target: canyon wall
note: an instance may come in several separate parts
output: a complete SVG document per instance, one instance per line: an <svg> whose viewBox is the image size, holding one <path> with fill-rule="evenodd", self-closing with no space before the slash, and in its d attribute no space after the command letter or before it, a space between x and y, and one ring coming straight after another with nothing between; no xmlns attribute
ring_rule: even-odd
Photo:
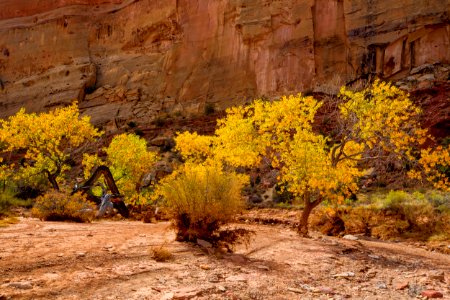
<svg viewBox="0 0 450 300"><path fill-rule="evenodd" d="M164 113L189 114L202 113L208 104L220 109L238 103L244 103L256 97L272 97L283 94L316 90L330 83L343 83L373 73L384 78L402 78L419 65L450 62L450 43L449 0L210 0L0 0L0 118L12 114L23 106L32 111L40 111L78 99L80 107L88 113L97 125L118 127L131 120L149 121Z"/></svg>

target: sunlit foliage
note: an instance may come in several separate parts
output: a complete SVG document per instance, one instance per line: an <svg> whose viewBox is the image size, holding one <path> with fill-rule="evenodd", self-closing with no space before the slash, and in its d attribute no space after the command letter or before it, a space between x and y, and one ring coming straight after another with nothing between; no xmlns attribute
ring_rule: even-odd
<svg viewBox="0 0 450 300"><path fill-rule="evenodd" d="M403 161L413 161L416 157L418 148L427 138L426 131L420 128L418 118L421 111L409 100L408 95L394 86L376 80L372 85L357 93L342 87L339 97L338 109L333 132L329 137L312 130L317 111L322 103L311 97L305 97L300 94L296 96L283 97L278 101L270 102L259 100L248 106L242 106L229 109L225 118L218 121L218 127L213 137L207 137L186 133L182 134L177 138L184 142L177 144L177 149L188 159L206 157L234 167L248 167L257 166L263 156L271 160L272 167L280 170L279 180L285 183L288 190L305 202L299 229L302 233L307 233L307 222L311 210L325 199L330 200L343 201L346 194L354 192L358 189L357 181L365 172L363 166L367 167L377 161L382 161L388 158ZM422 156L422 161L425 166L427 161L431 159L426 151Z"/></svg>
<svg viewBox="0 0 450 300"><path fill-rule="evenodd" d="M413 170L409 172L409 176L413 178L421 180L425 179L431 182L434 186L436 188L447 191L450 191L450 184L449 180L450 168L450 150L449 146L445 147L439 146L434 149L426 149L422 150L420 156L419 163L422 168L418 170Z"/></svg>
<svg viewBox="0 0 450 300"><path fill-rule="evenodd" d="M96 166L103 165L107 165L110 169L118 187L120 192L124 195L127 203L138 204L143 201L142 194L141 184L143 177L151 171L151 169L158 159L158 155L154 152L147 150L147 144L145 140L134 134L121 134L114 137L108 147L104 149L107 154L105 162L97 156L85 154L83 160L84 174L87 179Z"/></svg>
<svg viewBox="0 0 450 300"><path fill-rule="evenodd" d="M87 142L92 140L101 135L99 131L93 127L88 116L81 117L76 102L68 107L58 108L47 113L26 113L23 108L15 115L10 117L6 120L0 120L0 142L3 146L3 152L19 152L24 153L22 161L15 164L3 165L0 172L2 177L11 176L15 180L25 180L29 185L40 181L44 176L51 183L54 189L59 189L59 183L63 180L63 176L70 168L68 161L74 151L82 146Z"/></svg>
<svg viewBox="0 0 450 300"><path fill-rule="evenodd" d="M209 240L214 232L218 230L220 226L231 221L234 216L243 209L243 204L241 193L243 186L247 181L247 176L224 170L220 163L215 163L211 162L201 163L188 162L182 166L169 176L163 179L158 189L158 194L164 198L164 203L174 221L174 225L178 231L177 235L179 240L190 241L194 241L198 238Z"/></svg>
<svg viewBox="0 0 450 300"><path fill-rule="evenodd" d="M86 196L79 193L76 193L72 195L57 191L51 191L37 198L34 206L32 210L33 216L46 221L61 221L66 220L78 222L90 222L94 218L96 209L95 205L86 199Z"/></svg>

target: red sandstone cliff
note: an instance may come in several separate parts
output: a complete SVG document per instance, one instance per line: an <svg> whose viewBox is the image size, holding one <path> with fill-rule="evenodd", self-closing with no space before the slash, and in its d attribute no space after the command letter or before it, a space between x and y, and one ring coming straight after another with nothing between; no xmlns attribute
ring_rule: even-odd
<svg viewBox="0 0 450 300"><path fill-rule="evenodd" d="M116 123L131 119L149 119L164 111L186 113L202 112L205 103L213 103L220 108L236 103L241 103L258 96L272 96L305 90L318 89L330 82L346 82L363 75L375 73L383 77L405 78L412 68L425 64L450 63L450 29L449 20L450 2L446 0L376 0L79 0L0 0L0 117L12 114L23 106L31 110L41 110L77 99L98 124Z"/></svg>

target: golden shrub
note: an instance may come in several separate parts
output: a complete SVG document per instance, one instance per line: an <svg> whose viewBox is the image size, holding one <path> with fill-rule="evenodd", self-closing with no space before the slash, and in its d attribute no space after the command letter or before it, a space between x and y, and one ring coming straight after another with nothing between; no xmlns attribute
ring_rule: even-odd
<svg viewBox="0 0 450 300"><path fill-rule="evenodd" d="M216 164L204 164L186 163L177 171L165 179L160 187L160 193L165 201L165 205L173 220L174 225L178 231L178 240L190 241L194 241L198 238L209 240L220 226L231 221L235 215L241 211L244 205L241 195L241 191L246 179L244 176L231 172L224 171L220 165Z"/></svg>
<svg viewBox="0 0 450 300"><path fill-rule="evenodd" d="M33 216L46 221L60 221L89 222L94 218L96 210L95 205L87 200L85 196L79 193L73 195L69 195L65 193L56 191L50 191L42 196L38 197L32 211Z"/></svg>

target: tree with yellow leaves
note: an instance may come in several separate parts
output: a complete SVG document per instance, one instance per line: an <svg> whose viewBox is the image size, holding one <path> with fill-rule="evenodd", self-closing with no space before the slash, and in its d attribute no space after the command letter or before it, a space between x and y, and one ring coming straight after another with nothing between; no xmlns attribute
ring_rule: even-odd
<svg viewBox="0 0 450 300"><path fill-rule="evenodd" d="M181 153L188 153L192 157L200 157L198 153L200 148L203 156L208 156L234 167L243 166L247 167L256 166L263 157L269 158L273 167L280 170L279 180L286 184L288 190L303 201L304 207L299 224L299 232L305 236L308 232L308 219L311 211L325 199L339 201L344 201L344 195L358 190L357 181L365 172L363 166L369 167L373 163L389 159L408 161L416 158L415 149L427 139L426 131L421 129L417 121L421 109L414 106L406 93L387 83L376 81L363 91L355 92L342 87L332 136L325 136L314 131L313 126L317 111L323 103L311 97L305 97L300 94L296 96L282 97L279 101L269 102L256 100L253 104L229 109L225 118L219 121L215 136L206 138L192 135L189 142L181 143L177 146ZM200 144L199 139L209 140L200 147L192 146ZM186 133L181 135L186 141Z"/></svg>
<svg viewBox="0 0 450 300"><path fill-rule="evenodd" d="M5 153L19 152L24 154L23 158L19 164L9 164L8 167L3 167L2 176L10 175L15 180L25 180L30 183L38 182L43 176L49 181L55 190L59 190L59 184L63 178L63 176L70 168L69 160L73 152L102 134L91 124L88 116L81 117L76 103L69 106L56 109L46 113L26 113L23 108L15 115L10 117L6 120L0 120L0 143L4 145L2 152Z"/></svg>
<svg viewBox="0 0 450 300"><path fill-rule="evenodd" d="M114 137L108 147L104 149L107 153L106 162L95 155L91 155L85 154L83 160L85 177L88 178L92 170L99 165L108 165L119 189L125 196L126 202L136 204L141 204L142 188L141 184L145 175L149 173L158 159L158 155L154 152L148 150L146 141L135 134L130 134L124 133Z"/></svg>

